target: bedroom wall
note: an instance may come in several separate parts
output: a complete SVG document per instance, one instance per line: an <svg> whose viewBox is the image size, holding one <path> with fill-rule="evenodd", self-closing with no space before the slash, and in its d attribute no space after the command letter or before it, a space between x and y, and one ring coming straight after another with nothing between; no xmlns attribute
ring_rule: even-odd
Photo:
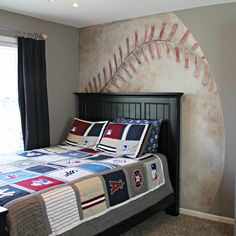
<svg viewBox="0 0 236 236"><path fill-rule="evenodd" d="M107 92L132 91L184 91L186 95L183 102L182 139L181 153L182 157L181 178L181 207L231 217L234 213L234 155L236 148L233 144L236 137L234 122L236 117L236 110L233 106L235 99L235 92L236 84L234 77L236 47L234 43L236 36L236 20L234 16L236 9L236 4L228 4L174 12L177 16L169 14L158 15L84 28L80 30L79 90L88 92L95 91ZM148 37L158 40L164 27L164 37L168 45L161 43L157 46L151 41L151 46L145 44L143 48L144 54L137 44L146 37L145 28L148 29ZM124 58L128 56L125 65L128 72L119 67L122 52ZM190 34L186 33L187 40L183 40L176 50L170 43L176 44L189 29ZM199 78L196 60L200 56L202 65ZM133 50L142 60L141 66L131 53L126 53ZM200 45L197 50L192 46L196 44L195 37ZM160 59L156 51L159 46L161 54ZM153 30L153 36L151 26L157 27ZM208 72L208 62L211 68ZM152 53L155 46L154 58ZM168 37L172 38L168 43ZM187 27L182 25L182 21ZM223 110L224 117L221 115Z"/></svg>
<svg viewBox="0 0 236 236"><path fill-rule="evenodd" d="M65 130L68 129L70 120L75 114L75 97L72 93L76 91L78 84L77 80L78 76L78 52L79 54L78 44L79 36L78 29L59 24L54 23L33 18L0 10L0 27L8 28L26 32L43 32L47 34L48 38L46 42L47 81L50 124L50 137L52 145L56 144L61 141L65 134ZM0 31L0 35L12 36L12 35L3 31Z"/></svg>
<svg viewBox="0 0 236 236"><path fill-rule="evenodd" d="M175 12L178 17L182 20L199 41L201 45L201 47L207 58L217 83L221 99L224 114L225 132L225 155L224 172L218 192L210 210L213 214L217 214L225 216L233 217L234 213L234 187L235 165L236 147L235 143L236 137L236 127L235 123L236 117L236 108L235 104L236 98L236 81L235 77L236 61L236 20L235 16L236 10L236 3L213 6Z"/></svg>

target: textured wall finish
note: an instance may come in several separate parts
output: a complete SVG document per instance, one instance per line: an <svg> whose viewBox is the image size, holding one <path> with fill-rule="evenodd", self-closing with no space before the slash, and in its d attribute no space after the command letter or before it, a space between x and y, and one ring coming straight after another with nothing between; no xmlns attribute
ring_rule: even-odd
<svg viewBox="0 0 236 236"><path fill-rule="evenodd" d="M158 92L162 91L173 92L184 92L185 96L182 106L181 153L181 207L191 209L208 212L216 196L222 178L224 166L225 141L223 116L218 89L206 59L198 43L186 27L174 14L168 13L131 20L85 28L80 30L80 52L79 89L84 92Z"/></svg>

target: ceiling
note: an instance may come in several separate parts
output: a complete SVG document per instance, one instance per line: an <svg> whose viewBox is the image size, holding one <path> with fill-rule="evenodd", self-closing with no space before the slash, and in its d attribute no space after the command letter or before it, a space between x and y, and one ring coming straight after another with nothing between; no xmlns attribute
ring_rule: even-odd
<svg viewBox="0 0 236 236"><path fill-rule="evenodd" d="M18 13L63 24L80 28L81 27L120 20L132 18L166 12L211 5L233 2L236 2L236 0L78 0L79 6L78 8L72 7L73 0L54 0L51 3L47 0L0 0L0 9Z"/></svg>

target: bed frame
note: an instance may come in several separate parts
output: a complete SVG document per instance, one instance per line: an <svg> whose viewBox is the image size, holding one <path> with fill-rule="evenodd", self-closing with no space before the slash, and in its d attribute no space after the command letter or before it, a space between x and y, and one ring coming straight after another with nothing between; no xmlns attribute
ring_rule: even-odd
<svg viewBox="0 0 236 236"><path fill-rule="evenodd" d="M161 210L165 210L167 214L170 214L176 216L179 214L179 169L180 133L180 104L183 93L113 93L76 93L78 100L78 118L92 121L105 120L112 120L118 117L123 117L137 119L163 119L160 136L159 145L159 149L167 158L170 178L174 192L153 206L140 213L109 229L102 233L102 235L119 235L125 231ZM0 207L0 235L4 236L8 235L7 228L7 215L8 211L6 208Z"/></svg>
<svg viewBox="0 0 236 236"><path fill-rule="evenodd" d="M174 193L168 196L160 202L137 215L126 220L120 224L116 225L102 233L102 235L119 235L125 231L161 210L165 210L167 214L177 216L179 213L179 167L180 159L179 155L180 147L180 104L183 93L75 93L78 97L78 117L82 119L94 121L103 120L112 120L118 117L122 117L136 119L163 119L160 136L159 145L160 153L163 153L167 158L170 178L174 192Z"/></svg>

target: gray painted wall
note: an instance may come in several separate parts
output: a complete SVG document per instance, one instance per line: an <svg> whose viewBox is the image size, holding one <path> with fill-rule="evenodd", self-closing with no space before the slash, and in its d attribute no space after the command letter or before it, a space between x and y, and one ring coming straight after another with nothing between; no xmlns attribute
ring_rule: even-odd
<svg viewBox="0 0 236 236"><path fill-rule="evenodd" d="M50 136L52 145L56 144L63 139L65 133L65 129L68 129L70 120L75 114L75 96L73 94L78 86L77 77L78 79L79 49L78 45L79 37L78 29L46 21L44 21L29 17L0 10L0 27L4 27L26 32L45 32L48 36L46 43L47 78L50 124ZM1 35L11 36L8 32L0 31Z"/></svg>
<svg viewBox="0 0 236 236"><path fill-rule="evenodd" d="M234 3L193 9L174 12L186 25L199 42L206 57L216 80L220 94L224 114L225 126L225 135L226 139L225 144L225 160L224 173L220 188L211 209L211 213L231 217L233 217L234 213L234 180L236 149L236 124L235 126L236 118L236 48L236 4Z"/></svg>

